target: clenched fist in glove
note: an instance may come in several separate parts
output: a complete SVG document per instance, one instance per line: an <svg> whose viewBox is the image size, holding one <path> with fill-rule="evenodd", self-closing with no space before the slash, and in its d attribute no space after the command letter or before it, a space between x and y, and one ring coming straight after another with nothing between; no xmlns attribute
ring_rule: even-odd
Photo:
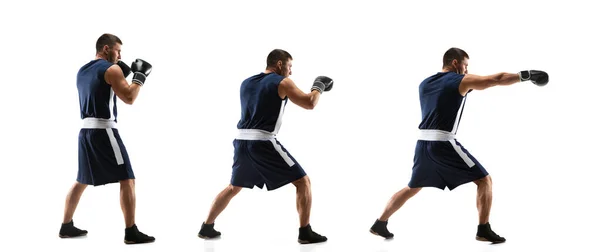
<svg viewBox="0 0 600 252"><path fill-rule="evenodd" d="M548 83L549 79L549 77L547 73L543 71L537 70L525 70L519 72L520 81L530 81L534 84L540 86L544 86Z"/></svg>
<svg viewBox="0 0 600 252"><path fill-rule="evenodd" d="M314 81L311 91L316 90L320 93L326 92L331 90L334 82L331 78L324 76L318 76Z"/></svg>
<svg viewBox="0 0 600 252"><path fill-rule="evenodd" d="M132 64L131 69L134 74L132 82L141 86L143 86L144 83L148 75L151 73L152 69L152 65L149 63L141 59L136 59Z"/></svg>

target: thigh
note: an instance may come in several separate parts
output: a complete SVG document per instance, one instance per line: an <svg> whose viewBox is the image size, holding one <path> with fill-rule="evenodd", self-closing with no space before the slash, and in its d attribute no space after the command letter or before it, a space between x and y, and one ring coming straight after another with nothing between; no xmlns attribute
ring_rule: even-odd
<svg viewBox="0 0 600 252"><path fill-rule="evenodd" d="M306 173L302 167L297 161L281 143L275 139L264 141L254 141L250 154L254 162L254 167L264 180L268 190L274 190L290 183L305 176Z"/></svg>
<svg viewBox="0 0 600 252"><path fill-rule="evenodd" d="M253 188L255 185L262 189L264 182L260 174L255 167L255 160L251 156L251 144L250 140L233 140L234 150L234 155L232 169L232 173L230 183L234 186L238 187Z"/></svg>
<svg viewBox="0 0 600 252"><path fill-rule="evenodd" d="M438 151L438 155L436 156L437 162L441 164L438 170L438 172L447 184L450 190L451 190L463 184L480 179L488 175L488 173L475 157L468 152L459 142L454 140L452 141L439 142Z"/></svg>
<svg viewBox="0 0 600 252"><path fill-rule="evenodd" d="M78 181L85 184L100 185L117 182L120 180L131 179L135 178L124 146L118 134L115 129L81 129L79 136L79 162Z"/></svg>
<svg viewBox="0 0 600 252"><path fill-rule="evenodd" d="M427 187L433 187L441 189L445 189L446 183L438 173L438 171L440 164L436 162L434 154L431 150L433 142L429 141L418 140L415 149L412 172L410 181L408 186L412 188Z"/></svg>

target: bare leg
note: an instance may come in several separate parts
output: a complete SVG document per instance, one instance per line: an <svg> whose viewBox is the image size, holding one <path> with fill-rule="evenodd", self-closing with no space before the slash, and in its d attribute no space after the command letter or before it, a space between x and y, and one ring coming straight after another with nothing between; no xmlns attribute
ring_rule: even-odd
<svg viewBox="0 0 600 252"><path fill-rule="evenodd" d="M398 210L404 205L406 201L418 193L422 188L411 188L407 186L396 193L392 196L387 205L384 211L378 220L385 222Z"/></svg>
<svg viewBox="0 0 600 252"><path fill-rule="evenodd" d="M120 202L122 210L124 217L126 228L132 227L135 223L135 210L136 206L135 187L135 180L131 179L120 181Z"/></svg>
<svg viewBox="0 0 600 252"><path fill-rule="evenodd" d="M216 219L221 212L225 209L233 197L237 195L241 191L242 187L234 186L230 184L216 196L215 200L214 200L205 223L206 224L213 224Z"/></svg>
<svg viewBox="0 0 600 252"><path fill-rule="evenodd" d="M307 244L318 243L327 241L327 237L313 231L310 222L310 218L312 203L312 199L311 184L310 180L308 176L303 177L291 183L296 187L296 206L299 217L300 225L299 231L298 242L302 244Z"/></svg>
<svg viewBox="0 0 600 252"><path fill-rule="evenodd" d="M312 198L310 180L308 176L304 176L304 177L291 183L296 187L296 206L299 216L300 223L300 227L306 227L310 222L310 217L312 202Z"/></svg>
<svg viewBox="0 0 600 252"><path fill-rule="evenodd" d="M477 207L479 214L479 224L485 224L489 222L489 218L491 209L492 201L492 181L489 175L485 177L474 182L477 186L477 197L476 201Z"/></svg>
<svg viewBox="0 0 600 252"><path fill-rule="evenodd" d="M82 236L87 234L87 230L83 230L78 228L74 226L73 217L75 211L82 195L87 186L86 184L82 184L78 182L75 182L69 191L65 201L65 207L64 211L63 220L59 233L59 237L64 238L68 238Z"/></svg>
<svg viewBox="0 0 600 252"><path fill-rule="evenodd" d="M63 224L65 224L71 222L75 211L82 195L84 191L87 187L87 185L76 182L70 189L66 198L64 213L63 220Z"/></svg>
<svg viewBox="0 0 600 252"><path fill-rule="evenodd" d="M477 186L477 199L476 201L479 214L479 222L477 234L475 239L482 241L488 241L494 243L502 243L506 241L505 238L500 236L493 231L489 222L489 218L491 209L492 201L492 181L489 175L485 177L474 182Z"/></svg>
<svg viewBox="0 0 600 252"><path fill-rule="evenodd" d="M387 228L388 219L398 210L404 205L406 201L418 193L422 188L411 188L407 186L394 194L389 201L383 213L375 222L371 227L370 232L376 235L382 236L387 239L390 239L394 237L394 234L390 232Z"/></svg>
<svg viewBox="0 0 600 252"><path fill-rule="evenodd" d="M155 240L154 236L149 236L144 233L139 231L135 221L136 203L135 182L134 178L120 181L120 202L122 211L124 216L125 224L125 237L124 242L127 244L134 244L154 242Z"/></svg>

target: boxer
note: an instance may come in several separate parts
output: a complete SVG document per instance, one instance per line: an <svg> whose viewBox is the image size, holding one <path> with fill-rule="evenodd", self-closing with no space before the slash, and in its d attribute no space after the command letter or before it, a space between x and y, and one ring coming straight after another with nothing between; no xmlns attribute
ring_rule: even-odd
<svg viewBox="0 0 600 252"><path fill-rule="evenodd" d="M218 237L222 234L214 229L214 222L217 217L226 207L232 198L244 188L251 189L255 186L262 189L264 185L268 191L272 191L291 183L296 187L296 200L300 223L298 242L302 244L325 242L327 238L313 231L309 221L312 201L310 180L303 168L276 138L278 132L282 124L283 113L288 100L305 109L313 109L317 104L322 93L332 90L334 80L325 76L320 76L315 79L310 93L306 93L299 89L289 77L292 73L292 56L286 51L276 48L267 55L267 66L265 71L245 79L241 84L240 92L241 108L241 118L238 123L239 135L233 140L234 154L230 184L217 195L206 219L201 226L198 236L207 239Z"/></svg>
<svg viewBox="0 0 600 252"><path fill-rule="evenodd" d="M99 186L120 182L120 200L125 222L125 234L124 243L131 244L152 242L156 239L139 231L135 222L135 178L127 151L116 127L117 121L117 97L127 104L133 104L152 69L152 65L141 59L136 59L130 67L121 60L121 50L122 40L113 34L103 34L98 39L96 45L96 58L82 66L77 73L77 87L79 94L80 114L83 121L83 125L79 133L79 167L76 181L69 191L66 199L63 220L58 237L67 238L85 235L89 232L74 226L73 217L75 210L84 191L88 185ZM127 83L126 77L133 72L132 84Z"/></svg>
<svg viewBox="0 0 600 252"><path fill-rule="evenodd" d="M464 50L457 48L450 48L443 56L443 70L424 79L419 86L420 103L422 114L422 121L419 126L420 136L416 144L411 178L407 186L393 195L382 214L371 227L370 232L385 238L392 238L393 234L388 231L387 227L388 219L409 199L415 195L424 187L432 187L444 190L446 186L450 191L463 184L473 182L477 185L477 205L479 216L479 223L476 235L477 240L498 243L506 242L505 238L500 236L493 231L489 222L489 218L492 201L492 180L485 168L456 140L456 134L462 114L467 94L474 90L483 90L496 86L506 86L525 81L529 81L537 86L545 86L549 80L547 72L536 70L526 70L515 73L501 72L493 75L483 76L468 74L468 64L469 56Z"/></svg>

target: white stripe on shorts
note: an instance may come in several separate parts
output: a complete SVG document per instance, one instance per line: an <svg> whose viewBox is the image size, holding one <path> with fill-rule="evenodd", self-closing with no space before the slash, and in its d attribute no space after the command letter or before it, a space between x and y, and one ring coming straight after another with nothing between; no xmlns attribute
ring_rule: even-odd
<svg viewBox="0 0 600 252"><path fill-rule="evenodd" d="M286 152L284 152L281 146L277 143L275 139L270 139L270 140L273 145L275 149L281 156L290 167L294 165L294 163L293 161Z"/></svg>
<svg viewBox="0 0 600 252"><path fill-rule="evenodd" d="M468 156L465 152L463 152L461 148L457 145L456 140L452 139L453 140L449 140L449 141L455 150L458 154L465 162L469 167L470 168L472 168L475 164Z"/></svg>
<svg viewBox="0 0 600 252"><path fill-rule="evenodd" d="M117 164L120 165L124 164L124 162L122 154L119 146L117 141L111 128L108 128L106 129L112 148L116 158Z"/></svg>

